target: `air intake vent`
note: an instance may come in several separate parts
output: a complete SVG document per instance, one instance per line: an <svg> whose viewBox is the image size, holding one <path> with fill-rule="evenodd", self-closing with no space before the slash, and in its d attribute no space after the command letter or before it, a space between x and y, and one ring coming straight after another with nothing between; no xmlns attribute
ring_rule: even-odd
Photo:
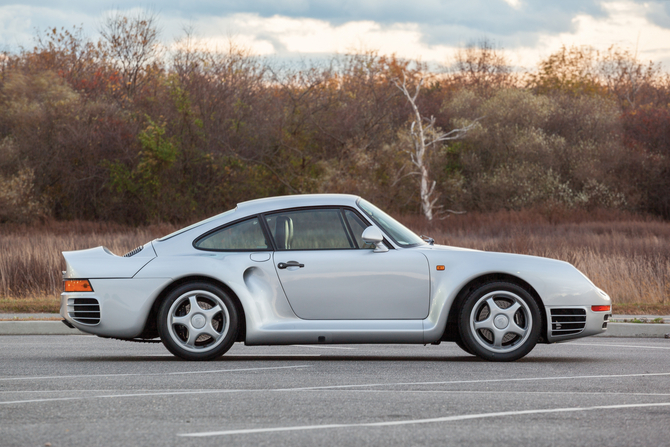
<svg viewBox="0 0 670 447"><path fill-rule="evenodd" d="M142 250L144 247L145 246L140 246L123 255L123 257L131 257L142 251Z"/></svg>
<svg viewBox="0 0 670 447"><path fill-rule="evenodd" d="M551 309L552 323L552 336L563 336L577 334L584 330L586 323L586 310L579 308L564 308L560 309Z"/></svg>
<svg viewBox="0 0 670 447"><path fill-rule="evenodd" d="M97 325L100 321L100 308L98 300L95 298L68 298L68 315L74 320L80 323L90 325Z"/></svg>

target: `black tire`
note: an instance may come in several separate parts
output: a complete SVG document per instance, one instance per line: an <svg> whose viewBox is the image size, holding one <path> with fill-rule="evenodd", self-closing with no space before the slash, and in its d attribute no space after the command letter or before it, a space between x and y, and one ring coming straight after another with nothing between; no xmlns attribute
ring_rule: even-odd
<svg viewBox="0 0 670 447"><path fill-rule="evenodd" d="M464 351L469 354L472 355L476 355L462 342L463 341L459 339L454 342L457 344L458 348L459 347Z"/></svg>
<svg viewBox="0 0 670 447"><path fill-rule="evenodd" d="M516 284L505 282L495 282L482 285L468 295L465 299L459 313L458 326L462 342L473 354L490 361L515 361L527 355L535 346L539 337L542 326L539 307L531 295L524 289Z"/></svg>
<svg viewBox="0 0 670 447"><path fill-rule="evenodd" d="M161 305L158 313L157 322L159 335L166 348L176 356L186 360L211 360L221 356L230 349L237 337L238 327L238 316L234 302L223 290L211 284L203 282L192 282L180 286L169 293Z"/></svg>

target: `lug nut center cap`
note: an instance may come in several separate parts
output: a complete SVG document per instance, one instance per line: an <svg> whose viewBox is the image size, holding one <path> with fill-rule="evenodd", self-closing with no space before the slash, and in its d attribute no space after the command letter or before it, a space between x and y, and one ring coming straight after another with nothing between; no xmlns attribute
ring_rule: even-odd
<svg viewBox="0 0 670 447"><path fill-rule="evenodd" d="M494 322L495 327L499 329L503 329L507 327L509 323L509 320L507 316L501 314L495 317Z"/></svg>
<svg viewBox="0 0 670 447"><path fill-rule="evenodd" d="M197 329L200 329L205 326L206 322L206 318L201 314L197 314L192 317L191 322L192 326Z"/></svg>

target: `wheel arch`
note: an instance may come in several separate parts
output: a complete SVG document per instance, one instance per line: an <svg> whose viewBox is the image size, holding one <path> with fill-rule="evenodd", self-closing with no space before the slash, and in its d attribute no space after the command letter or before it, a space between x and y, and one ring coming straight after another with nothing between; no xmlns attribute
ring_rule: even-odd
<svg viewBox="0 0 670 447"><path fill-rule="evenodd" d="M221 289L228 294L235 304L239 316L238 320L239 322L238 335L236 341L241 342L245 341L246 337L246 320L244 308L238 297L232 289L224 283L212 277L200 275L190 275L178 279L165 286L162 291L158 294L153 303L145 324L144 329L140 338L156 338L158 334L156 323L159 309L162 303L169 294L171 292L178 287L191 282L203 282L208 283Z"/></svg>
<svg viewBox="0 0 670 447"><path fill-rule="evenodd" d="M546 311L542 299L535 289L526 281L516 276L506 273L489 273L475 278L471 280L460 289L450 308L444 333L441 339L443 341L457 341L460 337L458 331L458 315L465 299L472 291L488 283L502 281L512 283L526 290L534 299L540 310L542 327L538 343L546 343L547 323Z"/></svg>

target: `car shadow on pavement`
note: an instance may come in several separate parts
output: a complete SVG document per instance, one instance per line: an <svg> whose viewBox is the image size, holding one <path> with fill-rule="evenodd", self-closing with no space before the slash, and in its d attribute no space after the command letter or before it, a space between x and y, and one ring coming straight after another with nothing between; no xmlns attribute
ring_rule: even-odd
<svg viewBox="0 0 670 447"><path fill-rule="evenodd" d="M468 363L477 362L490 363L487 361L470 355L456 356L385 356L351 355L252 355L246 356L232 355L226 356L207 362L192 362L167 354L162 355L136 356L105 356L65 358L59 360L70 362L90 363L99 362L119 362L130 363L149 362L153 363L180 362L192 364L216 364L236 362L245 363L252 363L274 361L278 362L293 361L337 362L412 362L422 363L437 362L447 362ZM613 359L586 357L562 357L528 356L511 363L532 363L536 364L551 363L606 363Z"/></svg>

